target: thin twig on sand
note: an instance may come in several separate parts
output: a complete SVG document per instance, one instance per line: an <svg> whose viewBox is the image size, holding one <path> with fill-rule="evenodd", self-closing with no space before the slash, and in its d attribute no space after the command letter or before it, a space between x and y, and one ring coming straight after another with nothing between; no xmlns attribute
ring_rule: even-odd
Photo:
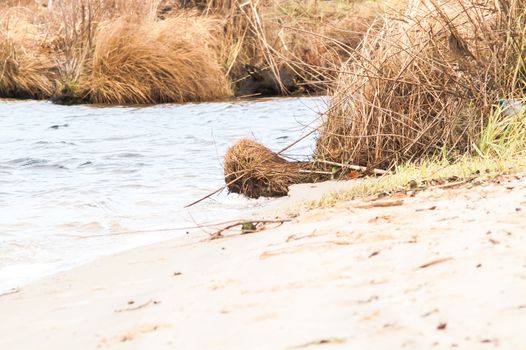
<svg viewBox="0 0 526 350"><path fill-rule="evenodd" d="M453 182L448 183L441 185L434 186L436 187L434 188L441 189L446 189L455 187L460 186L464 184L468 183L474 180L475 178L476 177L471 177L469 178L464 180Z"/></svg>
<svg viewBox="0 0 526 350"><path fill-rule="evenodd" d="M431 261L420 266L419 265L419 269L421 269L436 265L453 259L452 257L444 257L446 258L441 258Z"/></svg>
<svg viewBox="0 0 526 350"><path fill-rule="evenodd" d="M393 201L377 201L362 205L357 205L356 208L363 209L369 209L379 207L385 207L400 206L404 204L404 200L397 200Z"/></svg>
<svg viewBox="0 0 526 350"><path fill-rule="evenodd" d="M134 311L148 306L152 304L156 305L160 303L160 301L159 301L151 299L150 300L142 304L132 307L120 309L115 310L114 312L118 313L128 311ZM135 302L128 302L132 304Z"/></svg>
<svg viewBox="0 0 526 350"><path fill-rule="evenodd" d="M262 230L256 228L260 224L270 224L274 223L280 225L286 222L290 222L292 219L278 219L276 220L241 220L233 224L228 225L221 229L210 235L210 240L218 239L224 237L223 232L233 228L238 227L238 226L242 228L242 234L252 233Z"/></svg>

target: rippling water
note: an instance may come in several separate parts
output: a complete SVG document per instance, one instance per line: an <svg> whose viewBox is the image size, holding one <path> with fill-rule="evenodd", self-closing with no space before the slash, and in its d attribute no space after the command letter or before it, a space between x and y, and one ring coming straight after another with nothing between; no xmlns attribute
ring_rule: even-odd
<svg viewBox="0 0 526 350"><path fill-rule="evenodd" d="M227 147L238 138L245 136L254 138L275 150L287 145L309 130L308 126L325 107L326 98L296 98L237 102L131 107L56 106L46 102L0 102L0 290L12 288L42 276L80 264L100 256L182 234L186 231L121 235L112 234L130 231L192 226L195 221L206 222L239 216L240 212L263 202L223 193L187 210L183 206L223 185L222 157ZM289 152L304 156L312 152L313 142L311 138ZM96 235L96 238L81 238Z"/></svg>

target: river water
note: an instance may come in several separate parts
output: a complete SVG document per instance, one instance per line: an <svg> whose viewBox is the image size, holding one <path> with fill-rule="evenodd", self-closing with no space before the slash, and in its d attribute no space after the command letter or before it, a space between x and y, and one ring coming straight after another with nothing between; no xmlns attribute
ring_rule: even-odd
<svg viewBox="0 0 526 350"><path fill-rule="evenodd" d="M40 101L0 101L0 291L14 288L47 275L82 264L101 256L185 234L187 230L155 231L162 229L178 228L239 217L244 212L269 200L248 200L238 195L222 193L186 210L184 206L223 185L222 158L228 146L241 137L252 137L274 150L280 149L318 125L317 114L326 109L326 97L259 100L252 101L134 107L59 106ZM309 138L287 152L299 156L312 154L314 139ZM131 231L154 231L137 234L119 234Z"/></svg>

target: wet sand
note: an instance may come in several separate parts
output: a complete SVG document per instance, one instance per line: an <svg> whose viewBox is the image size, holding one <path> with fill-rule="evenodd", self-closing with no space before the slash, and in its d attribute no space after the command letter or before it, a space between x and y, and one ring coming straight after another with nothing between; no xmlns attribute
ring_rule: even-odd
<svg viewBox="0 0 526 350"><path fill-rule="evenodd" d="M237 230L220 239L210 241L205 233L199 233L108 257L0 296L0 349L368 349L526 349L526 338L523 333L526 320L526 176L504 176L494 181L432 189L409 196L401 194L374 200L370 199L341 202L331 208L304 210L290 222L255 233L239 235Z"/></svg>

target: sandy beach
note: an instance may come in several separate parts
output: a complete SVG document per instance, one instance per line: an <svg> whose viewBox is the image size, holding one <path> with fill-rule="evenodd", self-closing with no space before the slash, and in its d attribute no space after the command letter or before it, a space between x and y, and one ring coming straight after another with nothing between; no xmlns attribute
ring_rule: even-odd
<svg viewBox="0 0 526 350"><path fill-rule="evenodd" d="M0 296L0 349L377 349L526 349L526 337L522 334L526 320L526 179L525 174L432 189L411 195L401 194L375 199L365 199L341 202L330 208L303 210L282 225L268 225L263 231L240 235L238 229L212 241L202 232L107 257ZM306 184L302 191L315 191Z"/></svg>

